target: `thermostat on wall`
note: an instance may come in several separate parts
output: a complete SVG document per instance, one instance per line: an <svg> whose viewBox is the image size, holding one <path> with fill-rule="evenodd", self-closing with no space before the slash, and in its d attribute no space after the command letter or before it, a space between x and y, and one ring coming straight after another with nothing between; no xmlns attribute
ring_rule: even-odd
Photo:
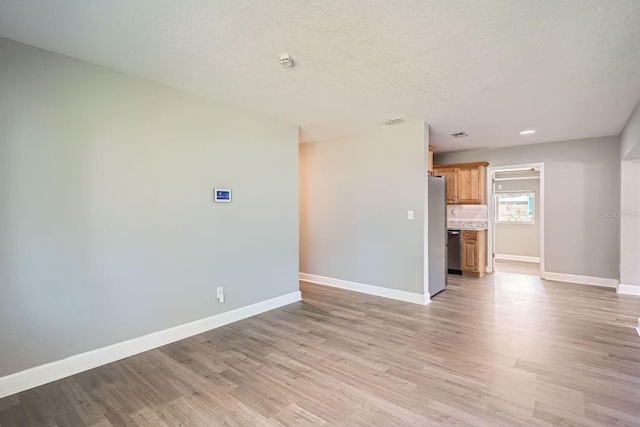
<svg viewBox="0 0 640 427"><path fill-rule="evenodd" d="M231 190L229 189L220 189L216 188L215 190L214 188L214 202L218 202L229 203L231 202Z"/></svg>

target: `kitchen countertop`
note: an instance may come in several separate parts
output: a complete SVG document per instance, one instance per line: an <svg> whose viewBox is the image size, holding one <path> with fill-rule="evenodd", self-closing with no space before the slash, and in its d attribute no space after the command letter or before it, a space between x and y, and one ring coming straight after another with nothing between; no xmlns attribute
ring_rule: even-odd
<svg viewBox="0 0 640 427"><path fill-rule="evenodd" d="M480 231L484 231L488 230L488 227L448 227L447 230L460 230L465 231L463 230Z"/></svg>
<svg viewBox="0 0 640 427"><path fill-rule="evenodd" d="M488 229L488 225L486 222L474 221L448 221L447 226L447 230L471 230L480 231Z"/></svg>

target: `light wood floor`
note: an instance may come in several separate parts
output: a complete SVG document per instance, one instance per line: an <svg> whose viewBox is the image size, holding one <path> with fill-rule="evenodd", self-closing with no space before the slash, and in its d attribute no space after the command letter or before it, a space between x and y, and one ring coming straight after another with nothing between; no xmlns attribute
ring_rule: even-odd
<svg viewBox="0 0 640 427"><path fill-rule="evenodd" d="M500 260L496 259L494 266L495 271L507 273L525 274L528 275L540 276L540 263L535 263L525 262L506 260Z"/></svg>
<svg viewBox="0 0 640 427"><path fill-rule="evenodd" d="M303 301L133 357L0 400L0 425L5 426L52 426L115 425L152 426L281 425L426 426L430 425L527 426L640 426L640 338L634 329L640 312L640 297L618 295L611 289L541 281L533 276L495 273L480 279L450 276L450 286L426 307L324 287L302 283Z"/></svg>

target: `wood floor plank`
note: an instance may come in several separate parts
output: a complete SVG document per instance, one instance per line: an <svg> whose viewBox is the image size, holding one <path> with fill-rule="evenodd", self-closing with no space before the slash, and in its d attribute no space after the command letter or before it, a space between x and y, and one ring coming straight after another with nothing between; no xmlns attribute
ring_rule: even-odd
<svg viewBox="0 0 640 427"><path fill-rule="evenodd" d="M135 413L131 414L131 418L141 427L169 427L161 418L157 416L155 412L149 408L144 408Z"/></svg>
<svg viewBox="0 0 640 427"><path fill-rule="evenodd" d="M82 420L81 425L93 425L105 420L103 408L93 402L91 398L77 382L73 381L60 386L66 400L70 402L74 409Z"/></svg>
<svg viewBox="0 0 640 427"><path fill-rule="evenodd" d="M494 267L495 271L499 272L517 274L522 274L538 276L540 275L540 263L528 262L505 260L500 259L496 259Z"/></svg>
<svg viewBox="0 0 640 427"><path fill-rule="evenodd" d="M546 281L535 276L498 272L479 278L450 276L449 286L426 307L302 282L303 301L0 400L0 426L260 426L336 425L345 426L602 426L640 426L640 338L634 330L640 310L640 297L619 295L610 289Z"/></svg>
<svg viewBox="0 0 640 427"><path fill-rule="evenodd" d="M4 409L0 409L0 426L26 426L30 424L24 412L24 407L18 404L5 407Z"/></svg>

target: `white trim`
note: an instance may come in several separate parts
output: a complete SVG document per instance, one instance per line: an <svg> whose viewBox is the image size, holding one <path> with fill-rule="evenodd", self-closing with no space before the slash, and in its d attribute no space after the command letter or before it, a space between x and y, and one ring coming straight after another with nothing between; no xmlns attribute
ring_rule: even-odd
<svg viewBox="0 0 640 427"><path fill-rule="evenodd" d="M544 279L549 280L582 284L613 288L617 288L618 284L618 279L603 278L588 276L583 276L570 274L549 272L544 272Z"/></svg>
<svg viewBox="0 0 640 427"><path fill-rule="evenodd" d="M428 286L429 288L429 242L428 244L429 236L429 175L427 174L424 181L423 212L423 280L423 294L429 294ZM425 161L428 166L429 146L429 130L425 128L426 138L427 140L425 144ZM445 201L445 219L447 214L446 200ZM446 185L445 187L445 199L446 197Z"/></svg>
<svg viewBox="0 0 640 427"><path fill-rule="evenodd" d="M501 173L515 173L534 172L535 170L536 169L532 166L526 167L527 166L520 168L506 169L505 170L503 166L500 170Z"/></svg>
<svg viewBox="0 0 640 427"><path fill-rule="evenodd" d="M495 257L497 259L515 261L534 263L540 263L540 257L524 256L515 255L501 254L496 254Z"/></svg>
<svg viewBox="0 0 640 427"><path fill-rule="evenodd" d="M636 285L623 284L619 284L617 288L617 293L621 294L632 295L636 295L640 296L640 286ZM640 327L640 322L639 325Z"/></svg>
<svg viewBox="0 0 640 427"><path fill-rule="evenodd" d="M427 294L421 294L404 291L372 285L315 275L303 273L299 273L300 280L304 281L338 288L397 300L423 305L430 304L430 296Z"/></svg>
<svg viewBox="0 0 640 427"><path fill-rule="evenodd" d="M541 277L543 280L546 276L545 269L545 231L544 233L545 225L545 174L544 163L539 163L540 179L540 195L539 202L540 224L540 265Z"/></svg>
<svg viewBox="0 0 640 427"><path fill-rule="evenodd" d="M181 325L101 348L35 367L0 378L0 398L11 395L91 369L175 342L255 315L287 305L301 300L301 294L299 290L281 296L199 320Z"/></svg>
<svg viewBox="0 0 640 427"><path fill-rule="evenodd" d="M540 276L542 279L546 278L545 265L545 235L544 231L545 223L545 182L544 163L536 163L512 165L491 166L487 168L486 191L487 197L488 217L487 260L487 273L491 273L495 270L493 253L495 252L495 234L494 191L493 186L495 177L494 176L496 171L507 170L528 170L539 171L540 185L540 194L538 204L534 209L539 209L540 217Z"/></svg>
<svg viewBox="0 0 640 427"><path fill-rule="evenodd" d="M519 225L528 226L535 225L535 219L531 221L500 221L496 220L494 224L507 225Z"/></svg>
<svg viewBox="0 0 640 427"><path fill-rule="evenodd" d="M505 181L510 181L529 180L535 180L539 179L539 176L534 176L530 177L523 177L503 178L494 178L495 183L496 182Z"/></svg>
<svg viewBox="0 0 640 427"><path fill-rule="evenodd" d="M495 225L495 213L494 185L495 173L494 168L491 166L487 168L486 184L486 195L488 223L487 232L487 260L486 273L493 273L495 266L494 267L495 261L494 257L495 249L495 235L494 231Z"/></svg>

